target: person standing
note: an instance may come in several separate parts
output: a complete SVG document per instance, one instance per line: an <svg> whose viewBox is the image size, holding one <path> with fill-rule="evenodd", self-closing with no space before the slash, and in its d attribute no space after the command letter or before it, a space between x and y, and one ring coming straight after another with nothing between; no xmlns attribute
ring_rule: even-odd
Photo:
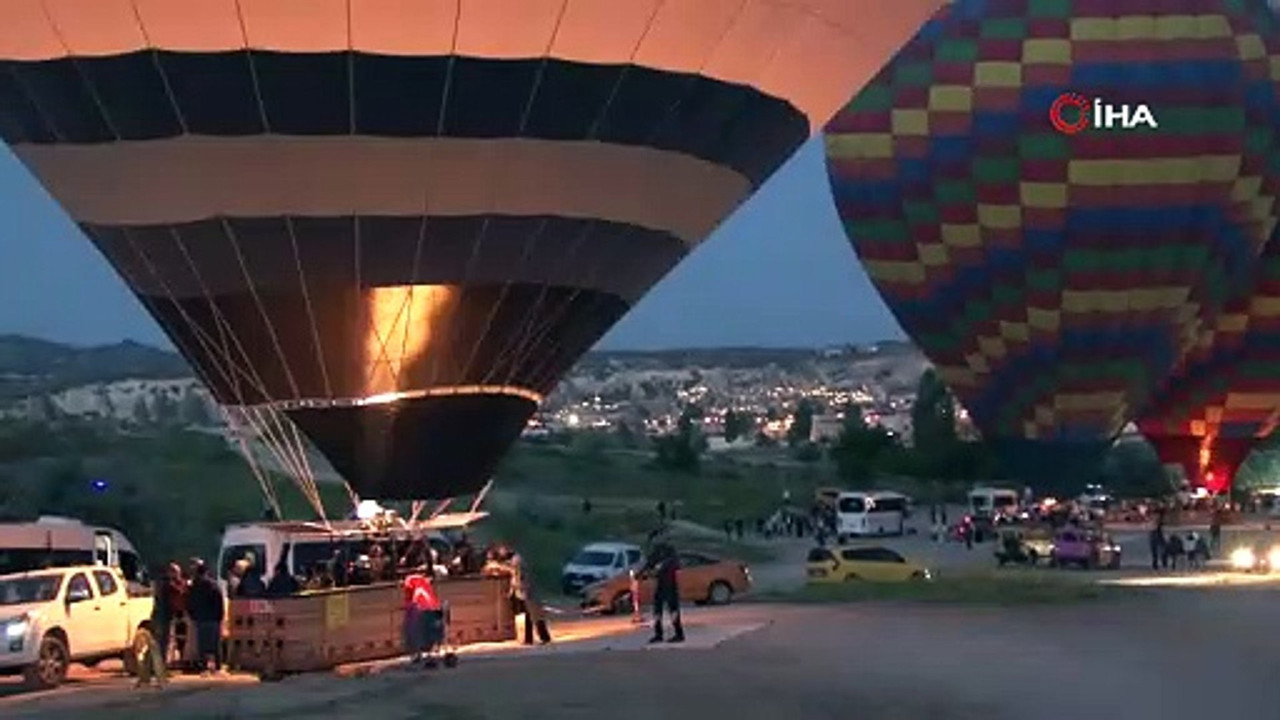
<svg viewBox="0 0 1280 720"><path fill-rule="evenodd" d="M156 644L161 663L167 663L171 627L174 621L173 596L170 590L170 580L165 574L167 569L156 573L152 585L153 606L150 621L150 631ZM135 645L135 652L139 649Z"/></svg>
<svg viewBox="0 0 1280 720"><path fill-rule="evenodd" d="M1221 537L1223 517L1223 511L1221 506L1216 506L1213 511L1209 530L1210 538L1210 548L1214 554L1221 553Z"/></svg>
<svg viewBox="0 0 1280 720"><path fill-rule="evenodd" d="M434 638L429 637L428 613L439 611L442 606L429 575L416 572L405 577L403 584L404 617L403 624L403 640L405 648L411 653L411 663L416 664L423 661L427 652L432 649Z"/></svg>
<svg viewBox="0 0 1280 720"><path fill-rule="evenodd" d="M1160 570L1161 566L1165 561L1165 541L1163 528L1157 524L1149 533L1149 545L1151 557L1151 567L1154 572Z"/></svg>
<svg viewBox="0 0 1280 720"><path fill-rule="evenodd" d="M551 638L545 617L545 610L535 594L532 581L520 555L509 549L505 552L505 564L510 568L512 594L517 600L517 606L523 609L524 619L523 644L532 645L535 629L540 643L547 644L551 642Z"/></svg>
<svg viewBox="0 0 1280 720"><path fill-rule="evenodd" d="M221 672L222 664L220 648L221 638L221 626L224 616L224 596L216 582L210 577L207 565L203 562L198 562L195 566L188 601L188 612L195 626L197 653L197 666L205 673L211 658L213 672Z"/></svg>
<svg viewBox="0 0 1280 720"><path fill-rule="evenodd" d="M656 585L654 595L654 633L649 643L658 643L664 641L663 615L665 610L671 621L673 635L666 641L674 643L684 642L685 638L680 611L678 585L679 557L673 546L664 538L660 538L653 544L645 572L654 576Z"/></svg>

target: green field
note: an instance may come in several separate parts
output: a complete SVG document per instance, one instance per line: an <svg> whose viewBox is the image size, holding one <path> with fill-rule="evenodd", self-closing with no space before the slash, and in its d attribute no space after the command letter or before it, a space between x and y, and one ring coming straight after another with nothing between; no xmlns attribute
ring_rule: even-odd
<svg viewBox="0 0 1280 720"><path fill-rule="evenodd" d="M151 562L216 554L219 535L227 524L260 519L266 506L259 486L244 460L215 435L174 430L145 434L128 434L90 426L68 426L55 431L32 425L0 422L0 515L12 519L31 518L39 514L61 514L123 529ZM503 540L520 547L534 567L535 577L545 584L557 578L560 565L584 542L609 539L640 541L657 525L656 502L665 500L685 518L705 523L718 531L680 537L682 545L753 560L765 558L763 549L726 543L718 532L726 518L763 516L777 507L784 487L797 499L811 497L812 488L827 481L820 466L798 468L745 465L708 461L696 476L652 469L647 452L611 453L580 447L561 448L520 445L514 450L497 475L493 498L486 506L494 516L475 532L480 540ZM311 519L316 516L288 479L277 477L274 481L287 517ZM341 485L320 486L329 516L345 516L351 503ZM596 507L587 517L581 511L581 498L590 497ZM94 488L94 480L105 480L105 488Z"/></svg>

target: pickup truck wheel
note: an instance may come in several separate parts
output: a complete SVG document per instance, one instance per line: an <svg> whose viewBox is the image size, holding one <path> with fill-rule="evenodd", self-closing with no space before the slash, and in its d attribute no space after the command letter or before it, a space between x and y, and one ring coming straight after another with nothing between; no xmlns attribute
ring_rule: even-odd
<svg viewBox="0 0 1280 720"><path fill-rule="evenodd" d="M28 687L32 689L50 689L58 687L65 681L69 664L69 654L65 643L55 636L47 635L42 638L37 661L23 670L24 679Z"/></svg>

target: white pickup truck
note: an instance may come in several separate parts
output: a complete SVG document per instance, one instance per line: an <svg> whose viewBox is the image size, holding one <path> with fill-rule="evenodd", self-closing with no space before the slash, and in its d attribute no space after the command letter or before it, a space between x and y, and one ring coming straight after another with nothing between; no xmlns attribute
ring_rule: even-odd
<svg viewBox="0 0 1280 720"><path fill-rule="evenodd" d="M108 658L122 658L127 672L136 669L132 647L136 631L149 625L153 602L151 597L131 593L119 571L102 565L79 565L0 576L0 674L22 674L31 688L52 688L62 683L72 662L91 665Z"/></svg>

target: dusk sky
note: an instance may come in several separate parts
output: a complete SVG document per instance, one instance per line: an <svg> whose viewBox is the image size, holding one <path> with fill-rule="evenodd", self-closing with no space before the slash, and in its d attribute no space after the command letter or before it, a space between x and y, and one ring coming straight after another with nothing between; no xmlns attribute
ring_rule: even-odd
<svg viewBox="0 0 1280 720"><path fill-rule="evenodd" d="M811 346L899 338L902 333L871 285L844 238L827 189L820 141L811 141L697 251L660 283L600 344L605 349L647 349L700 346ZM0 333L18 333L78 344L112 343L127 338L168 347L162 333L100 255L6 148L0 151L0 311Z"/></svg>

